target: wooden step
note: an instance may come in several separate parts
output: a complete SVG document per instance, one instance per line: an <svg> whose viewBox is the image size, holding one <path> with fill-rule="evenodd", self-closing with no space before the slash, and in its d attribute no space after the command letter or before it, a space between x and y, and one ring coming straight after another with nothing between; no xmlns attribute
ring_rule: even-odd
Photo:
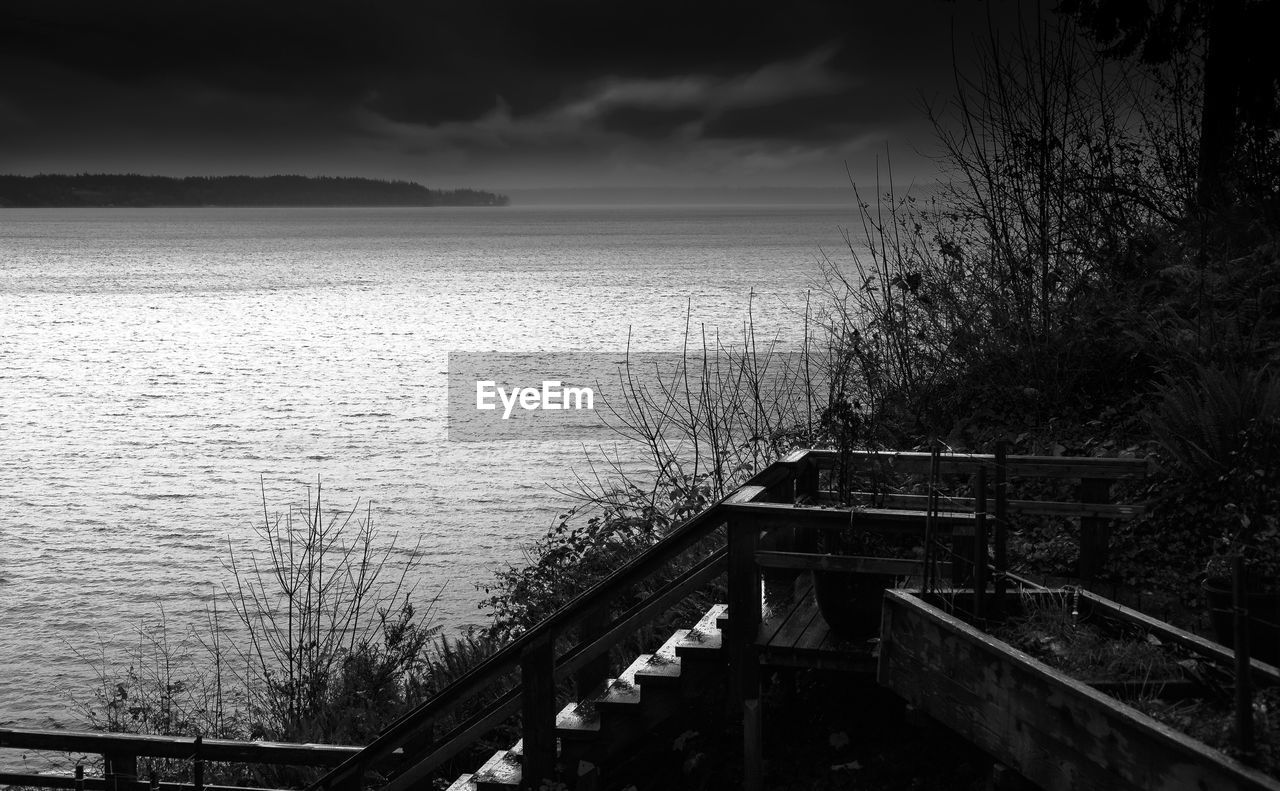
<svg viewBox="0 0 1280 791"><path fill-rule="evenodd" d="M577 741L592 740L599 735L601 727L601 718L593 700L568 703L556 716L556 728L557 736L563 741Z"/></svg>
<svg viewBox="0 0 1280 791"><path fill-rule="evenodd" d="M619 677L610 679L606 682L604 690L597 698L597 706L604 709L620 707L632 707L641 704L641 690L636 681L636 673L648 664L652 654L642 654L627 667Z"/></svg>
<svg viewBox="0 0 1280 791"><path fill-rule="evenodd" d="M476 791L477 787L473 779L473 774L461 774L445 791Z"/></svg>
<svg viewBox="0 0 1280 791"><path fill-rule="evenodd" d="M640 706L642 701L641 690L636 680L636 673L648 664L652 655L646 654L639 656L617 679L608 679L602 690L587 700L569 704L558 713L556 721L557 734L562 740L579 741L598 738L609 722L614 722L632 715Z"/></svg>
<svg viewBox="0 0 1280 791"><path fill-rule="evenodd" d="M522 763L523 741L519 740L510 750L495 752L491 758L475 772L471 779L476 791L507 791L519 787L522 775L521 771Z"/></svg>
<svg viewBox="0 0 1280 791"><path fill-rule="evenodd" d="M609 679L600 691L587 700L568 704L557 714L556 723L560 762L566 772L581 776L597 776L599 762L620 754L646 731L669 717L685 704L682 695L698 691L700 683L724 663L723 638L720 627L728 606L720 604L711 607L694 628L676 630L655 653L638 656L617 678ZM492 791L517 787L521 780L522 740L510 750L497 752L472 776L461 777L454 783L459 790Z"/></svg>
<svg viewBox="0 0 1280 791"><path fill-rule="evenodd" d="M681 660L675 648L688 635L689 629L680 629L675 631L659 649L651 655L645 666L637 669L634 676L636 683L642 687L679 689L681 681Z"/></svg>
<svg viewBox="0 0 1280 791"><path fill-rule="evenodd" d="M707 612L676 646L676 653L683 659L694 658L721 661L723 642L723 635L719 624L721 617L727 613L727 605L715 604Z"/></svg>
<svg viewBox="0 0 1280 791"><path fill-rule="evenodd" d="M641 686L638 679L646 668L651 667L652 655L639 656L618 679L611 679L598 695L590 700L564 707L557 718L557 731L561 747L560 760L562 765L575 771L579 777L594 772L600 764L609 765L614 758L627 754L646 733L688 705L681 688L668 683L655 685L650 681ZM673 653L675 640L667 649Z"/></svg>

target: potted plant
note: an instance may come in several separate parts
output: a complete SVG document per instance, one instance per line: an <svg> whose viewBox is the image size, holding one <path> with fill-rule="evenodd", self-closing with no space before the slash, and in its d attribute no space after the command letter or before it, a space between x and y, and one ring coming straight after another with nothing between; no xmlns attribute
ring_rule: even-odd
<svg viewBox="0 0 1280 791"><path fill-rule="evenodd" d="M891 575L826 571L814 571L814 593L819 610L830 628L848 637L863 638L875 635L880 627L882 597L885 590L895 586L897 578ZM820 536L818 551L833 554L879 557L891 556L887 542L882 536L851 528Z"/></svg>
<svg viewBox="0 0 1280 791"><path fill-rule="evenodd" d="M815 599L822 617L832 629L848 637L864 638L876 634L880 625L880 608L884 591L894 586L896 578L890 575L815 570L813 574ZM861 489L876 491L882 484L883 471L878 469L856 469L852 459L852 450L859 447L876 447L876 419L857 402L841 391L834 394L830 403L823 411L821 422L825 435L833 442L838 453L832 484L838 507L856 508L855 491ZM853 526L837 531L820 531L814 538L814 550L821 554L875 556L885 556L889 544L883 536Z"/></svg>

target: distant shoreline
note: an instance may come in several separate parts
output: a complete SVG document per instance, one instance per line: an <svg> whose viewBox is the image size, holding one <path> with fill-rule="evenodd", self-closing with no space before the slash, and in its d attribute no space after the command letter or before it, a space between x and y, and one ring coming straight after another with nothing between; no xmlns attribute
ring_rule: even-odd
<svg viewBox="0 0 1280 791"><path fill-rule="evenodd" d="M72 208L235 207L254 208L277 207L408 207L507 206L510 201L507 195L472 189L434 190L413 182L356 178L281 176L164 177L129 174L96 174L62 175L45 174L34 176L0 175L0 208Z"/></svg>

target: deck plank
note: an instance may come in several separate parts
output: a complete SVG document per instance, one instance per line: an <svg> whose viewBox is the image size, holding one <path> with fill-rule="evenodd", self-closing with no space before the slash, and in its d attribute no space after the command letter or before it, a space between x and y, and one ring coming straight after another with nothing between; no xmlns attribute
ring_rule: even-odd
<svg viewBox="0 0 1280 791"><path fill-rule="evenodd" d="M831 629L822 617L814 600L811 605L812 617L804 630L790 647L797 652L818 652Z"/></svg>
<svg viewBox="0 0 1280 791"><path fill-rule="evenodd" d="M804 603L812 598L813 583L811 574L803 574L790 585L786 583L778 584L766 582L762 610L762 618L756 641L757 645L766 645L774 641L779 631L785 628L798 611L804 607Z"/></svg>
<svg viewBox="0 0 1280 791"><path fill-rule="evenodd" d="M762 623L757 644L761 664L768 666L803 667L835 669L859 672L874 672L874 643L846 638L831 630L821 615L814 597L811 580L796 586L797 595L783 607L774 607L772 616Z"/></svg>
<svg viewBox="0 0 1280 791"><path fill-rule="evenodd" d="M794 648L810 628L813 622L821 619L811 596L797 604L790 614L786 621L766 644L770 647L788 649Z"/></svg>

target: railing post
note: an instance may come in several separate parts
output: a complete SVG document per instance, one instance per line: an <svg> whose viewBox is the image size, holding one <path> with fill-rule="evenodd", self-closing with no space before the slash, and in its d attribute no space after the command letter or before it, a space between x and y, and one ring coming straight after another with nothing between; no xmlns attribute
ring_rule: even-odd
<svg viewBox="0 0 1280 791"><path fill-rule="evenodd" d="M85 787L84 774L84 767L82 763L77 763L75 767L74 786L74 791L84 791Z"/></svg>
<svg viewBox="0 0 1280 791"><path fill-rule="evenodd" d="M730 699L738 702L743 719L743 788L747 791L759 791L762 787L762 715L759 665L755 643L761 618L761 578L754 558L759 545L760 529L753 521L730 517L727 525L729 578L729 623Z"/></svg>
<svg viewBox="0 0 1280 791"><path fill-rule="evenodd" d="M796 471L795 482L794 502L803 505L819 505L819 479L820 469L816 460L810 455L804 458ZM818 551L817 530L795 527L794 551L812 553Z"/></svg>
<svg viewBox="0 0 1280 791"><path fill-rule="evenodd" d="M819 467L816 461L811 456L807 456L798 466L795 474L794 495L797 502L803 501L807 504L817 504L819 493Z"/></svg>
<svg viewBox="0 0 1280 791"><path fill-rule="evenodd" d="M1247 608L1246 575L1243 556L1237 551L1233 556L1232 577L1234 644L1235 657L1235 709L1236 745L1245 763L1252 764L1255 758L1252 681L1250 673L1251 654L1250 647L1249 613Z"/></svg>
<svg viewBox="0 0 1280 791"><path fill-rule="evenodd" d="M545 634L529 644L522 652L520 661L522 690L522 736L523 742L522 789L538 789L543 781L555 781L556 741L554 727L555 717L554 652L552 635Z"/></svg>
<svg viewBox="0 0 1280 791"><path fill-rule="evenodd" d="M579 700L585 700L608 679L610 667L610 658L607 651L585 665L574 674L576 693ZM581 618L577 632L579 644L587 644L604 634L605 628L609 622L609 607L607 602L603 602L589 611Z"/></svg>
<svg viewBox="0 0 1280 791"><path fill-rule="evenodd" d="M1080 548L1078 570L1079 577L1086 580L1093 580L1106 564L1110 534L1110 524L1108 520L1097 517L1082 517L1080 531ZM1079 498L1082 503L1091 504L1105 504L1110 502L1111 481L1107 479L1093 478L1082 478L1079 489Z"/></svg>
<svg viewBox="0 0 1280 791"><path fill-rule="evenodd" d="M130 788L137 779L137 757L133 755L117 753L104 754L104 785L107 791L115 791L122 788Z"/></svg>
<svg viewBox="0 0 1280 791"><path fill-rule="evenodd" d="M195 738L194 743L192 772L193 774L193 783L195 791L204 791L205 783L204 772L205 768L202 754L203 748L202 736L198 734Z"/></svg>

